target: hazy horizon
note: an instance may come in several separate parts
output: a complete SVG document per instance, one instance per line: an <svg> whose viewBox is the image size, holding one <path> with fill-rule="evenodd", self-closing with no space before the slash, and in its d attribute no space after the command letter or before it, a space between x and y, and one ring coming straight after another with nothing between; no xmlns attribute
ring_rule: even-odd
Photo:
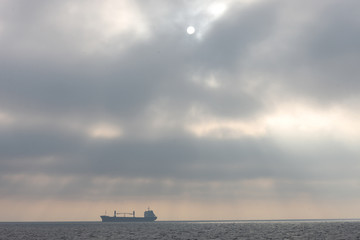
<svg viewBox="0 0 360 240"><path fill-rule="evenodd" d="M0 8L0 221L98 221L104 212L135 210L139 217L149 206L161 220L219 220L320 219L356 218L360 217L360 149L358 145L360 138L360 67L360 23L358 15L360 2L355 0L290 1L286 0L154 0L150 1L130 0L81 0L77 1L63 0L1 0Z"/></svg>

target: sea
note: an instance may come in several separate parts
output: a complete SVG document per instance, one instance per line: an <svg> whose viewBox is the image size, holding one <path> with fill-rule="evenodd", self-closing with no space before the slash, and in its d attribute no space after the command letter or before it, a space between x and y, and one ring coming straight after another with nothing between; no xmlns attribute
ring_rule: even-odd
<svg viewBox="0 0 360 240"><path fill-rule="evenodd" d="M290 221L222 221L202 222L198 221L166 222L159 221L147 223L113 223L91 222L32 222L10 223L0 223L0 240L13 240L17 239L30 240L75 240L99 239L103 240L122 239L162 239L166 240L177 239L181 240L190 239L198 240L209 239L228 239L232 240L241 239L311 239L319 240L324 239L360 239L360 220L294 220Z"/></svg>

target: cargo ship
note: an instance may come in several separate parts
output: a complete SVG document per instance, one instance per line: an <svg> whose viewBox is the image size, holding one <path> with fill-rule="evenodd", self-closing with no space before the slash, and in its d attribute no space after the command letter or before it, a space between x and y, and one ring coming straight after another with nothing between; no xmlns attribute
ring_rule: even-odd
<svg viewBox="0 0 360 240"><path fill-rule="evenodd" d="M135 217L135 211L134 211L131 213L122 213L118 212L115 210L113 216L109 216L105 215L100 216L102 220L102 222L152 222L156 220L157 218L153 211L148 208L144 213L144 217ZM123 215L121 216L116 216L118 215Z"/></svg>

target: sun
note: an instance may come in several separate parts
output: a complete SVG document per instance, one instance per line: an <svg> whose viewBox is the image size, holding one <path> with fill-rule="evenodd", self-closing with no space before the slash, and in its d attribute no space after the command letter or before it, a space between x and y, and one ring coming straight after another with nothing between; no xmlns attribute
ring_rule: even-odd
<svg viewBox="0 0 360 240"><path fill-rule="evenodd" d="M195 33L195 28L192 26L188 26L187 28L187 32L190 36L191 35Z"/></svg>

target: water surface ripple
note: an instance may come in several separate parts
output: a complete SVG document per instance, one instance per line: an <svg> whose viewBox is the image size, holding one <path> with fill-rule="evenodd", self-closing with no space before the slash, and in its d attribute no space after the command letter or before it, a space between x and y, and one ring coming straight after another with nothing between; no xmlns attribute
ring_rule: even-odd
<svg viewBox="0 0 360 240"><path fill-rule="evenodd" d="M238 239L360 239L360 221L351 221L295 222L267 222L179 222L164 222L142 223L107 223L95 222L55 223L0 223L0 240L16 240L20 239L29 240L58 240L75 239L73 240L94 239L108 240L115 239L196 239L200 240L207 239L229 239L233 240Z"/></svg>

